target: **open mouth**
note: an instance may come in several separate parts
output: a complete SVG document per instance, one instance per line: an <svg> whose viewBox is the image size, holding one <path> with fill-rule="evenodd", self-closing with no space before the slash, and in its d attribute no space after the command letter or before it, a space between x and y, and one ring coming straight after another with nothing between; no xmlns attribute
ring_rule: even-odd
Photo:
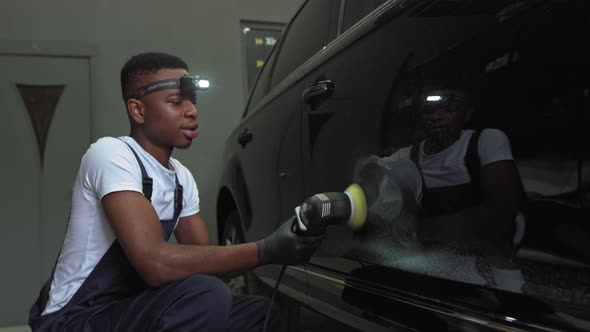
<svg viewBox="0 0 590 332"><path fill-rule="evenodd" d="M182 128L182 130L181 130L184 136L191 140L197 137L198 133L197 132L198 124L196 123L189 125Z"/></svg>

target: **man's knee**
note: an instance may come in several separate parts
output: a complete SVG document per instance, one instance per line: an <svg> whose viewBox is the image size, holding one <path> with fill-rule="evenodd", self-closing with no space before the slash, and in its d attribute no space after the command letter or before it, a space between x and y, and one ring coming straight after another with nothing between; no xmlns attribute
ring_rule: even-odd
<svg viewBox="0 0 590 332"><path fill-rule="evenodd" d="M199 298L205 298L207 301L211 300L220 305L231 309L232 299L232 293L228 286L220 279L216 277L205 275L194 275L181 281L180 287L182 288L184 294L188 295L189 294L197 296Z"/></svg>
<svg viewBox="0 0 590 332"><path fill-rule="evenodd" d="M193 325L197 328L207 327L209 331L226 330L232 305L232 295L230 290L224 282L218 278L204 275L195 275L174 283L174 292L179 295L178 299L168 311L168 315L175 316L181 312L186 324Z"/></svg>

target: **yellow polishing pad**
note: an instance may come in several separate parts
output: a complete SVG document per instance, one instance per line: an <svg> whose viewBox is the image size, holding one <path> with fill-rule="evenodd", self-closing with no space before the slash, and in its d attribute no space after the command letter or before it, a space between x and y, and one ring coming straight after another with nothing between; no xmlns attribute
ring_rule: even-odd
<svg viewBox="0 0 590 332"><path fill-rule="evenodd" d="M357 230L363 227L367 217L367 203L365 195L363 189L357 184L351 184L345 191L351 199L351 216L349 221L349 225L353 230Z"/></svg>

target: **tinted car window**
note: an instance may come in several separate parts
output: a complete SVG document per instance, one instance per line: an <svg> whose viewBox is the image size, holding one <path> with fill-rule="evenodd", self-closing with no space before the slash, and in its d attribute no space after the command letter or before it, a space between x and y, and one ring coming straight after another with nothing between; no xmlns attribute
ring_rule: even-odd
<svg viewBox="0 0 590 332"><path fill-rule="evenodd" d="M324 247L326 254L338 247L339 256L358 261L364 266L377 266L408 275L434 277L456 287L485 287L509 292L540 300L573 315L589 318L590 250L586 240L590 237L590 152L589 63L590 50L584 43L590 36L588 17L590 9L585 1L545 1L541 7L520 2L499 6L496 2L457 1L440 1L431 6L411 9L413 14L401 16L380 29L390 32L382 37L400 39L399 53L409 49L407 59L400 70L389 71L394 78L381 119L381 143L376 139L378 126L358 118L360 108L366 118L375 112L374 98L363 99L358 87L346 91L346 83L336 82L335 98L327 101L307 116L318 124L310 128L313 153L321 159L324 154L340 161L331 167L314 166L311 182L314 190L339 190L352 178L367 189L370 215L363 231L353 235L333 227ZM391 286L429 296L425 289L409 282L402 287L395 272L389 278L374 276L376 282L391 282ZM377 48L366 39L365 49L373 55L391 51L388 47ZM397 60L392 52L388 59L372 56L379 69ZM356 74L356 66L349 66L345 73ZM366 108L353 103L358 100L366 100ZM381 71L372 74L384 82ZM373 85L379 90L385 83ZM373 278L369 272L362 278ZM319 265L332 264L324 260Z"/></svg>
<svg viewBox="0 0 590 332"><path fill-rule="evenodd" d="M325 14L333 12L334 6L334 2L330 0L312 1L307 2L291 23L280 47L280 55L275 66L274 72L272 76L272 87L277 84L324 46L329 41L331 24L330 19L325 19L330 16Z"/></svg>
<svg viewBox="0 0 590 332"><path fill-rule="evenodd" d="M590 233L590 160L589 66L587 61L590 51L580 43L590 37L587 19L590 10L580 2L547 2L542 7L510 6L492 16L496 23L470 39L448 48L426 62L409 61L399 77L391 101L384 114L384 151L360 164L360 177L380 177L379 197L388 197L370 214L369 226L387 235L389 244L369 245L356 257L398 269L525 294L564 307L573 314L589 311L590 250L587 243ZM415 180L389 187L387 181L400 181L399 177L388 178L388 172L408 168L408 164L419 165ZM419 205L404 211L400 200L417 198ZM476 171L472 172L469 155L474 157ZM409 18L419 26L421 18ZM443 13L442 7L437 7L437 16ZM396 191L404 195L394 197Z"/></svg>
<svg viewBox="0 0 590 332"><path fill-rule="evenodd" d="M512 11L516 9L524 7L524 3L512 0L496 0L468 1L446 0L440 0L436 1L416 1L409 4L410 9L408 12L409 16L416 17L443 17L466 16L489 15L502 15L502 10Z"/></svg>
<svg viewBox="0 0 590 332"><path fill-rule="evenodd" d="M344 1L345 6L344 9L344 14L342 20L342 24L341 33L347 30L354 24L385 2L385 0L366 0L362 1Z"/></svg>
<svg viewBox="0 0 590 332"><path fill-rule="evenodd" d="M341 191L352 182L362 184L368 203L368 218L362 229L353 232L345 225L330 225L327 237L310 262L319 271L336 271L346 279L342 300L361 309L362 314L377 314L417 330L438 331L456 327L431 318L443 311L460 319L483 316L493 322L502 319L518 329L586 330L590 321L590 222L590 165L589 65L590 3L585 0L532 1L506 0L444 0L440 1L404 1L380 18L371 31L351 41L335 54L324 54L321 64L267 105L261 115L242 125L265 135L243 151L254 169L246 177L260 193L251 210L263 217L251 219L253 225L270 233L274 220L257 221L276 212L266 203L279 192L282 220L293 213L293 206L315 193ZM362 289L366 285L373 291L411 305L411 311L402 311L396 306L373 302ZM285 43L279 57L296 55L302 36ZM328 82L333 83L329 93L300 98ZM284 59L280 65L296 68L295 61ZM322 7L319 0L306 2L308 6ZM318 20L301 20L302 24L316 24ZM291 28L300 35L307 27ZM286 70L271 86L291 72ZM423 309L430 312L426 315L414 315Z"/></svg>
<svg viewBox="0 0 590 332"><path fill-rule="evenodd" d="M250 107L255 107L258 102L265 96L268 91L272 69L276 55L276 46L269 56L259 74L256 82L251 93L250 101L249 102L249 106L246 111L247 113Z"/></svg>

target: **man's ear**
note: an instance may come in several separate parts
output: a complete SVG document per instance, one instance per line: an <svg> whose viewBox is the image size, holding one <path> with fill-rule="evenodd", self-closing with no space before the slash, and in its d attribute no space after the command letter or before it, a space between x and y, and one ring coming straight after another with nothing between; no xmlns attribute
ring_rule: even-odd
<svg viewBox="0 0 590 332"><path fill-rule="evenodd" d="M143 124L144 122L144 104L140 101L134 98L131 98L127 100L127 111L130 117L138 124Z"/></svg>

